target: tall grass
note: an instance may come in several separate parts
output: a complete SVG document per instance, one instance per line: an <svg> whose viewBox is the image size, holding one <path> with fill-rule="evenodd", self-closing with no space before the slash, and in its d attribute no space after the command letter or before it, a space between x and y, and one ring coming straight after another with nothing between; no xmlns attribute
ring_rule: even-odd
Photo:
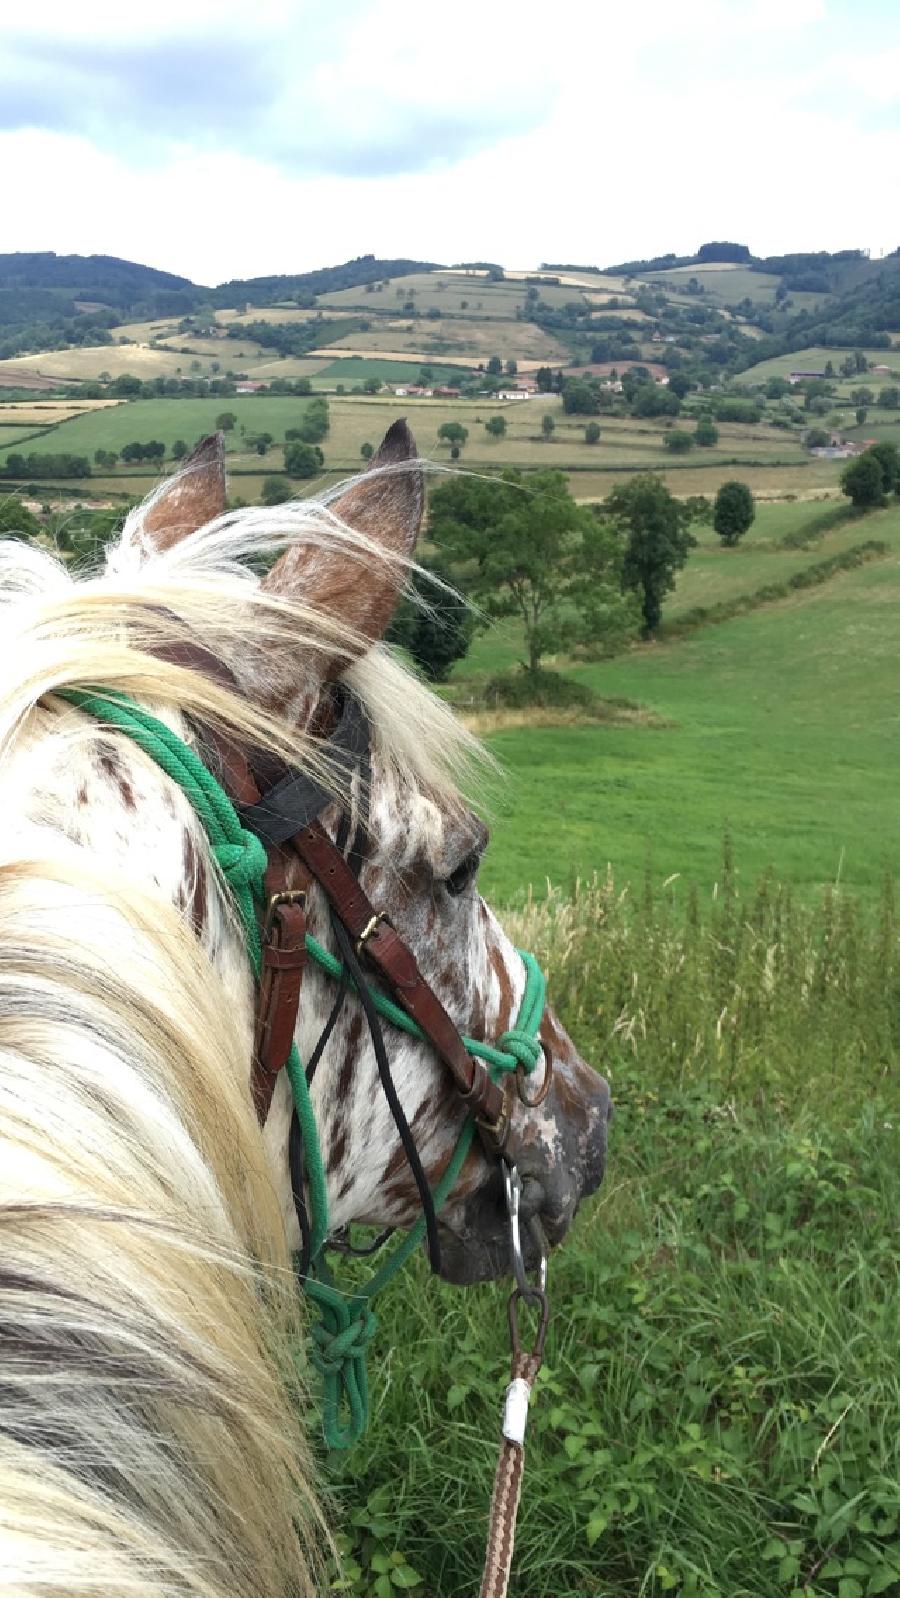
<svg viewBox="0 0 900 1598"><path fill-rule="evenodd" d="M599 879L521 909L512 931L546 964L554 998L586 1054L611 1076L616 1105L607 1182L550 1265L554 1320L533 1414L513 1587L516 1598L629 1598L674 1592L688 1598L860 1597L900 1591L900 1380L898 1376L896 1066L900 1029L900 950L892 884L886 881L879 907L864 911L835 889L812 909L767 875L746 895L738 887L727 843L720 880L704 902L694 894L683 904L649 877L637 896ZM373 1371L376 1415L363 1448L334 1473L349 1559L340 1590L382 1598L407 1586L443 1598L470 1593L476 1584L507 1360L502 1285L459 1292L427 1280L420 1266L384 1306Z"/></svg>

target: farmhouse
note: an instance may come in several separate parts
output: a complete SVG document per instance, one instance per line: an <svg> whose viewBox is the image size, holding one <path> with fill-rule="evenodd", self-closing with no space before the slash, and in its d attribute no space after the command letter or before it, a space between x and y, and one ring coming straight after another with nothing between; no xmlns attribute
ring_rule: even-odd
<svg viewBox="0 0 900 1598"><path fill-rule="evenodd" d="M814 379L825 379L825 374L824 370L800 370L796 371L791 371L788 375L789 382L793 384L799 381Z"/></svg>
<svg viewBox="0 0 900 1598"><path fill-rule="evenodd" d="M408 397L419 398L427 398L434 397L435 390L433 388L420 385L403 385L394 388L394 396L404 398Z"/></svg>
<svg viewBox="0 0 900 1598"><path fill-rule="evenodd" d="M235 394L254 394L260 392L266 392L268 389L268 384L264 382L255 380L243 380L235 383Z"/></svg>
<svg viewBox="0 0 900 1598"><path fill-rule="evenodd" d="M513 390L501 390L497 392L496 397L499 400L527 400L532 396L529 390L517 388Z"/></svg>

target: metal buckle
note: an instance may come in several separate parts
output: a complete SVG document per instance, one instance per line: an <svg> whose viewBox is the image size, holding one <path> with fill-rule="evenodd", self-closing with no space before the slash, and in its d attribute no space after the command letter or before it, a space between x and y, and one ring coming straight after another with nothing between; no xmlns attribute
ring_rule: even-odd
<svg viewBox="0 0 900 1598"><path fill-rule="evenodd" d="M382 923L392 925L387 912L376 912L370 919L361 933L356 943L356 953L360 956L367 941L375 934Z"/></svg>
<svg viewBox="0 0 900 1598"><path fill-rule="evenodd" d="M306 890L296 889L277 892L271 895L268 901L263 927L262 936L265 942L270 938L274 923L279 910L284 905L298 905L305 910L307 899Z"/></svg>

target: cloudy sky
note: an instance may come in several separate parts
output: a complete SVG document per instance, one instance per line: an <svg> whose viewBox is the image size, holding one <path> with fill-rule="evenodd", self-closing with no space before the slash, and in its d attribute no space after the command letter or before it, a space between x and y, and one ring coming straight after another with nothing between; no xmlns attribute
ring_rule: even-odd
<svg viewBox="0 0 900 1598"><path fill-rule="evenodd" d="M235 276L305 270L366 252L447 262L478 257L526 267L546 259L602 264L672 250L685 254L709 237L746 241L756 253L855 246L889 250L900 244L900 7L895 0L591 0L219 0L159 0L130 14L119 0L29 0L0 31L0 249L117 254L213 283Z"/></svg>

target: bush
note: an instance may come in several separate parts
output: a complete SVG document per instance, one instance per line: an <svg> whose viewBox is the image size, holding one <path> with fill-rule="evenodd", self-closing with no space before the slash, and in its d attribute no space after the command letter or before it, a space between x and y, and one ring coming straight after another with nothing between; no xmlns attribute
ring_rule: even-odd
<svg viewBox="0 0 900 1598"><path fill-rule="evenodd" d="M663 441L666 448L673 454L684 454L690 451L694 446L694 436L680 428L674 428L665 434Z"/></svg>
<svg viewBox="0 0 900 1598"><path fill-rule="evenodd" d="M323 452L317 447L305 442L293 442L286 447L284 453L285 470L291 477L308 478L318 475L324 462Z"/></svg>
<svg viewBox="0 0 900 1598"><path fill-rule="evenodd" d="M732 480L721 485L716 496L713 513L713 526L725 546L733 547L749 528L755 518L755 505L751 491L745 483Z"/></svg>
<svg viewBox="0 0 900 1598"><path fill-rule="evenodd" d="M601 429L599 424L595 422L591 422L586 425L584 433L586 444L593 445L599 442L601 435Z"/></svg>
<svg viewBox="0 0 900 1598"><path fill-rule="evenodd" d="M293 496L292 486L281 477L271 476L264 480L261 493L261 504L268 506L274 506L290 500Z"/></svg>
<svg viewBox="0 0 900 1598"><path fill-rule="evenodd" d="M589 710L597 706L597 696L585 684L552 671L541 668L534 671L519 669L499 674L489 680L484 689L484 702L490 707L517 708L539 707Z"/></svg>
<svg viewBox="0 0 900 1598"><path fill-rule="evenodd" d="M719 441L719 431L709 419L703 419L697 423L694 435L694 442L701 447L714 447Z"/></svg>

